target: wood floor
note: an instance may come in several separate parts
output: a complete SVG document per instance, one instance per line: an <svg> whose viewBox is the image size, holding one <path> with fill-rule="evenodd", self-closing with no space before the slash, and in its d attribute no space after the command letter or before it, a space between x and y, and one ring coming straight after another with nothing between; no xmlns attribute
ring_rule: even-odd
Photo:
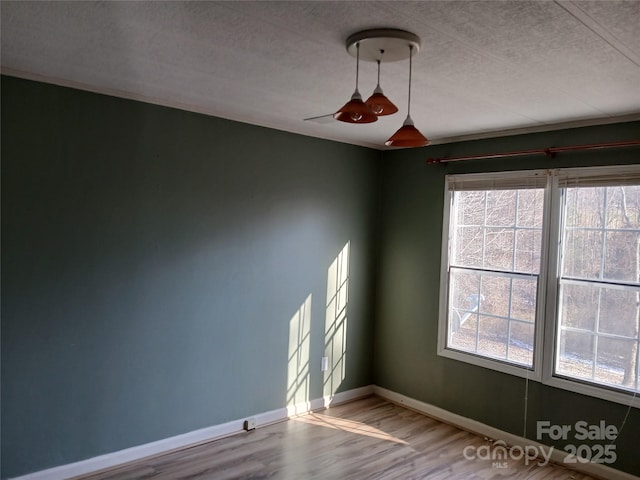
<svg viewBox="0 0 640 480"><path fill-rule="evenodd" d="M464 447L471 446L479 447L488 444L482 438L372 396L367 398L258 429L168 454L138 461L97 474L81 477L88 480L125 479L285 479L290 480L323 479L403 479L559 479L592 480L592 478L554 465L539 467L534 460L527 466L524 461L509 460L499 468L490 460L466 460L463 454Z"/></svg>

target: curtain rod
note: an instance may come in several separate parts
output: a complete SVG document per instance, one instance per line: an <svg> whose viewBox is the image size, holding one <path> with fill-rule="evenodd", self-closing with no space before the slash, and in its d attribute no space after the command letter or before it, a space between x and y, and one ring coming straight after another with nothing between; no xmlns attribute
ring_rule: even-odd
<svg viewBox="0 0 640 480"><path fill-rule="evenodd" d="M640 146L640 140L634 140L630 141L614 142L573 146L555 147L550 147L542 149L537 149L487 154L456 157L431 158L427 159L427 164L438 164L470 160L489 159L504 158L524 156L541 154L551 158L555 157L556 153L572 151L617 148L623 147Z"/></svg>

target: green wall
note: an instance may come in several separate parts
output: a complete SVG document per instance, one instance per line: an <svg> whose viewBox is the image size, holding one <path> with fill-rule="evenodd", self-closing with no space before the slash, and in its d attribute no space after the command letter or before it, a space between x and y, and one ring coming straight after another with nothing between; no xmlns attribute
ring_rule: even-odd
<svg viewBox="0 0 640 480"><path fill-rule="evenodd" d="M620 149L561 154L551 160L542 157L462 162L446 165L426 165L426 159L558 146L638 139L640 135L640 122L465 142L385 153L382 170L380 233L380 249L376 303L377 315L374 344L374 384L518 435L523 434L525 380L453 360L437 356L437 342L444 190L444 176L448 174L506 170L631 163L640 163L638 149ZM620 427L628 407L530 382L527 421L527 436L535 439L536 420L548 420L555 424L573 424L580 419L595 424L600 420ZM616 442L618 459L614 467L640 476L640 459L637 451L640 428L640 410L632 408L623 431Z"/></svg>
<svg viewBox="0 0 640 480"><path fill-rule="evenodd" d="M637 150L618 150L560 155L556 160L524 159L427 166L425 158L638 138L639 122L444 145L410 150L380 152L161 107L2 76L2 479L69 463L281 407L301 397L290 390L290 325L310 299L309 383L307 397L318 398L326 388L319 366L324 351L328 272L346 244L350 243L345 376L330 386L338 392L373 383L517 434L522 434L524 380L437 356L436 348L444 174L478 171L638 162ZM620 424L627 408L530 382L528 428L533 435L537 418L568 424L580 419ZM640 475L636 444L640 425L638 410L633 408L618 443L616 468Z"/></svg>
<svg viewBox="0 0 640 480"><path fill-rule="evenodd" d="M281 132L167 108L12 78L2 79L2 479L100 455L282 407L291 402L288 380L290 321L310 297L309 398L322 397L324 384L319 364L324 351L328 269L349 241L349 292L345 375L332 384L338 392L371 384L373 248L380 153L373 150Z"/></svg>

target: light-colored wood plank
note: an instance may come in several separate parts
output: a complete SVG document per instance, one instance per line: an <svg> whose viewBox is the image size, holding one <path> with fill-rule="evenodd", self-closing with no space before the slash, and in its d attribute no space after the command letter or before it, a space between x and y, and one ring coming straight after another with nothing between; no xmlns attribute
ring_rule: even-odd
<svg viewBox="0 0 640 480"><path fill-rule="evenodd" d="M486 441L475 435L373 396L321 411L301 416L256 430L132 463L81 478L85 480L138 479L152 478L158 480L193 479L254 479L259 478L282 479L363 479L372 480L395 479L508 479L594 480L590 477L555 465L539 466L534 462L507 460L503 468L498 468L489 460L467 460L463 454L464 448L470 445L477 447L486 445Z"/></svg>

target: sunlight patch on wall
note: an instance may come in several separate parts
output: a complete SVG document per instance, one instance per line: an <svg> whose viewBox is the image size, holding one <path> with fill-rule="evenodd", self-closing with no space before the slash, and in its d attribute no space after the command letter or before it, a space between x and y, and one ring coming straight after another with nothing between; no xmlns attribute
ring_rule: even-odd
<svg viewBox="0 0 640 480"><path fill-rule="evenodd" d="M286 398L287 406L308 402L309 396L310 369L309 367L310 357L311 307L312 295L310 294L291 318L289 326L288 367L287 394Z"/></svg>
<svg viewBox="0 0 640 480"><path fill-rule="evenodd" d="M328 270L327 281L327 295L325 325L325 356L328 357L329 367L324 373L323 390L323 396L332 396L346 377L346 349L347 317L350 244L348 241L334 260Z"/></svg>

